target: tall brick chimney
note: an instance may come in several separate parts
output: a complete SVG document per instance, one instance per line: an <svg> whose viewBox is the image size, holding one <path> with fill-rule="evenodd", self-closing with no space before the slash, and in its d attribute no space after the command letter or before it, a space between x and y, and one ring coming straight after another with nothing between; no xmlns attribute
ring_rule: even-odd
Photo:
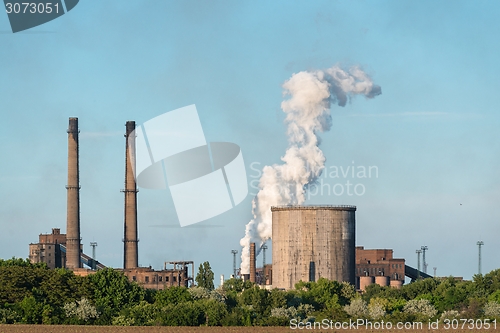
<svg viewBox="0 0 500 333"><path fill-rule="evenodd" d="M124 222L124 269L134 268L138 267L138 237L137 214L137 189L133 171L135 168L135 138L130 135L135 129L135 121L127 121L126 126L126 152L125 175L125 188L123 191L125 195Z"/></svg>
<svg viewBox="0 0 500 333"><path fill-rule="evenodd" d="M67 191L67 221L66 244L66 267L69 269L81 268L80 259L80 211L79 192L80 188L79 181L79 139L78 118L69 118L69 127L67 131L68 135L68 182L66 187Z"/></svg>
<svg viewBox="0 0 500 333"><path fill-rule="evenodd" d="M255 247L255 243L250 243L250 282L256 283L256 268Z"/></svg>

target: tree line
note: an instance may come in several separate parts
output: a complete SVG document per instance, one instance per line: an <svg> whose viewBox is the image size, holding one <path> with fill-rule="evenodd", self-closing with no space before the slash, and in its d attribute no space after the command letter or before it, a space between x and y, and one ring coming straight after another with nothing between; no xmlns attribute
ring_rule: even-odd
<svg viewBox="0 0 500 333"><path fill-rule="evenodd" d="M137 283L129 281L120 271L108 268L84 277L74 275L70 270L62 269L49 270L45 264L31 264L28 259L0 260L0 323L107 325L143 326L156 325L181 326L289 326L291 321L307 323L326 319L338 322L361 318L365 319L404 322L462 318L469 319L500 319L500 268L484 275L475 275L472 281L460 281L451 277L443 279L428 278L405 285L400 289L370 285L362 295L349 283L320 279L316 282L299 282L293 290L263 289L250 282L237 279L226 280L222 287L214 288L212 271L208 262L202 264L196 277L197 287L173 287L162 290L145 289Z"/></svg>

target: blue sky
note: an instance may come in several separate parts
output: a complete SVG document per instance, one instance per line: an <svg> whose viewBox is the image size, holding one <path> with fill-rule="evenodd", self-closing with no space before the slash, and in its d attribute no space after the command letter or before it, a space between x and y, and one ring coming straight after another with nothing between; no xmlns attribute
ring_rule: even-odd
<svg viewBox="0 0 500 333"><path fill-rule="evenodd" d="M499 3L495 1L193 1L82 1L71 12L51 22L13 35L6 14L0 16L0 110L3 126L0 137L0 257L28 257L28 244L53 227L66 229L67 117L78 116L80 124L81 215L82 241L88 254L90 241L97 241L97 257L107 266L122 267L124 152L124 123L133 119L139 124L165 112L195 103L208 141L231 141L241 146L250 183L258 173L251 167L279 163L287 145L281 107L283 82L299 71L340 66L360 65L382 89L382 95L372 100L357 98L343 108L332 107L333 127L321 136L327 167L377 166L379 177L348 179L365 187L365 195L310 195L310 204L350 204L358 206L356 243L367 248L391 248L411 266L416 266L416 249L427 244L429 271L436 266L438 275L471 276L477 272L477 240L483 239L483 273L500 267L499 223L500 165L498 88L500 84L500 45L495 38L500 32ZM161 268L163 261L183 260L210 261L216 276L232 272L232 249L240 250L239 241L251 216L251 195L232 210L190 228L180 228L170 194L166 191L140 190L139 195L139 264ZM345 183L347 179L324 177L325 184Z"/></svg>

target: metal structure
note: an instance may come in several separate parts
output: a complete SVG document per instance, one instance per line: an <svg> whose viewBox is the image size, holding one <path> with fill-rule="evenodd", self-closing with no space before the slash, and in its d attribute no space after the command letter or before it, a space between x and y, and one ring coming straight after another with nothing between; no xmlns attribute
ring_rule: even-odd
<svg viewBox="0 0 500 333"><path fill-rule="evenodd" d="M428 265L426 261L426 251L428 250L428 246L421 246L423 262L423 272L426 273L427 273L427 267Z"/></svg>
<svg viewBox="0 0 500 333"><path fill-rule="evenodd" d="M410 266L406 265L405 266L405 276L411 279L412 282L417 280L420 279L432 278L433 277L416 269Z"/></svg>
<svg viewBox="0 0 500 333"><path fill-rule="evenodd" d="M434 278L436 278L436 275L437 267L433 267L434 273Z"/></svg>
<svg viewBox="0 0 500 333"><path fill-rule="evenodd" d="M170 262L164 262L164 270L167 271L171 271L178 272L179 277L178 281L178 285L181 286L181 279L184 280L185 284L184 285L188 288L188 284L193 285L194 281L194 261L172 261ZM188 269L188 265L191 265L191 276L189 276ZM168 269L167 265L173 265L173 269Z"/></svg>
<svg viewBox="0 0 500 333"><path fill-rule="evenodd" d="M137 188L134 173L136 164L135 149L135 137L131 136L131 135L135 129L135 121L127 121L126 126L126 135L125 133L126 143L125 182L125 188L123 191L125 196L124 219L124 269L134 268L138 267L138 237L137 214Z"/></svg>
<svg viewBox="0 0 500 333"><path fill-rule="evenodd" d="M79 259L81 264L85 264L86 266L91 267L95 264L96 269L103 269L107 267L98 261L95 261L89 256L82 252L80 253L80 257ZM57 245L60 249L62 253L66 254L67 250L65 245L61 244L57 244Z"/></svg>
<svg viewBox="0 0 500 333"><path fill-rule="evenodd" d="M66 244L67 251L66 254L66 268L73 270L81 267L80 260L80 209L79 192L80 188L79 179L79 137L78 118L69 118L69 126L67 131L68 135L68 182L66 187L67 191L67 221Z"/></svg>
<svg viewBox="0 0 500 333"><path fill-rule="evenodd" d="M477 242L478 248L478 274L482 274L482 264L481 249L484 244L484 242L483 241L479 241Z"/></svg>
<svg viewBox="0 0 500 333"><path fill-rule="evenodd" d="M421 278L420 277L421 266L420 263L420 256L422 252L422 250L416 250L417 256L418 256L417 269L417 279Z"/></svg>
<svg viewBox="0 0 500 333"><path fill-rule="evenodd" d="M90 245L92 248L92 257L93 261L92 266L91 266L93 270L96 270L96 252L97 242L91 242Z"/></svg>
<svg viewBox="0 0 500 333"><path fill-rule="evenodd" d="M272 207L272 229L273 287L277 288L292 289L298 281L317 281L320 277L341 282L345 281L355 285L355 206L286 206Z"/></svg>
<svg viewBox="0 0 500 333"><path fill-rule="evenodd" d="M234 277L235 279L237 275L236 262L236 254L239 252L236 250L231 250L231 252L233 255L233 271Z"/></svg>

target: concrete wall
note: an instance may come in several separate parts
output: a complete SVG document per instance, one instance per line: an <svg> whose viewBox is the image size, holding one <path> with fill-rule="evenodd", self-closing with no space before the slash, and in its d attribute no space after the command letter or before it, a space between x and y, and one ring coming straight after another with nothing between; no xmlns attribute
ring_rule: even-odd
<svg viewBox="0 0 500 333"><path fill-rule="evenodd" d="M300 281L316 281L321 277L331 280L351 282L354 286L355 282L355 206L284 206L282 207L272 207L272 220L273 224L272 241L273 274L272 279L273 287L291 289Z"/></svg>

